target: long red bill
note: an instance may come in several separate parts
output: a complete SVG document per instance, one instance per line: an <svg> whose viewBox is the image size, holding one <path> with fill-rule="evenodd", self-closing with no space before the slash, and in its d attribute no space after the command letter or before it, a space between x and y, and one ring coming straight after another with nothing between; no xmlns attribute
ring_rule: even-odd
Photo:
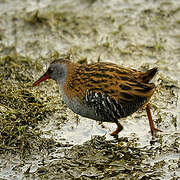
<svg viewBox="0 0 180 180"><path fill-rule="evenodd" d="M45 79L50 79L50 78L49 74L46 73L38 79L35 83L33 83L32 87L33 85L33 87L37 85L43 81L47 80Z"/></svg>

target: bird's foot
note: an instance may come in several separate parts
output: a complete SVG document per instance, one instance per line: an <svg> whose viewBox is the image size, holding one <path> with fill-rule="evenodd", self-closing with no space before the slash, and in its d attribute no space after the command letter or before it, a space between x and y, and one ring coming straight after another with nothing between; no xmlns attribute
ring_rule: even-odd
<svg viewBox="0 0 180 180"><path fill-rule="evenodd" d="M156 135L156 132L163 132L163 131L157 128L153 127L151 130L152 137L155 133Z"/></svg>
<svg viewBox="0 0 180 180"><path fill-rule="evenodd" d="M157 134L155 133L159 131L160 132L162 132L162 131L154 127L154 123L152 117L150 109L150 104L147 104L146 109L147 115L149 120L149 124L151 131L152 136L155 134Z"/></svg>
<svg viewBox="0 0 180 180"><path fill-rule="evenodd" d="M109 135L113 136L117 136L119 132L119 130L117 129Z"/></svg>
<svg viewBox="0 0 180 180"><path fill-rule="evenodd" d="M123 129L123 126L117 121L115 122L117 126L117 129L109 135L116 137L117 137L119 132Z"/></svg>

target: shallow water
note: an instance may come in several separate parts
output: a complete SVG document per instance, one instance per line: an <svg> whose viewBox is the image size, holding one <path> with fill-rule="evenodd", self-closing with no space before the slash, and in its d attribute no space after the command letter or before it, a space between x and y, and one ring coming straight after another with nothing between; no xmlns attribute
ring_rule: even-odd
<svg viewBox="0 0 180 180"><path fill-rule="evenodd" d="M39 69L34 68L30 73L33 76L32 83L45 71L49 62L55 57L69 54L71 59L75 61L86 59L90 63L98 60L103 61L110 61L124 66L142 70L156 66L160 69L158 74L154 81L157 85L157 89L152 99L152 104L153 116L155 123L163 132L158 134L156 138L152 139L150 132L147 116L145 111L140 111L121 121L125 129L120 133L120 137L127 137L130 143L139 148L141 154L146 147L149 151L154 150L149 157L147 152L143 153L148 156L142 160L142 166L150 171L143 170L148 176L142 175L137 169L135 176L133 171L129 170L129 176L123 176L127 170L118 171L120 167L112 172L116 173L109 176L106 174L101 174L95 164L88 170L86 162L81 173L75 168L68 168L74 165L71 163L67 168L61 167L63 171L52 175L53 167L57 168L56 163L60 163L59 167L64 163L68 166L66 157L74 153L91 147L85 144L91 142L87 140L99 141L93 135L105 136L106 139L101 141L108 144L115 140L109 134L117 127L113 124L109 123L104 123L100 125L95 121L77 116L63 105L57 85L52 81L43 84L31 90L34 93L41 93L45 101L50 101L51 105L55 107L55 113L39 123L38 127L44 132L41 137L55 140L59 145L47 149L43 149L41 153L34 152L23 160L17 154L15 158L12 153L0 154L0 177L7 179L24 179L32 178L39 179L47 177L52 178L60 177L65 179L77 177L82 179L101 178L103 176L108 179L115 177L121 177L143 179L157 179L176 179L180 178L180 135L179 131L180 127L180 103L179 98L180 62L180 1L171 0L161 1L140 0L128 1L109 1L97 0L59 1L55 0L41 1L0 0L0 56L14 55L27 57L33 62L37 62L44 65ZM92 152L98 156L98 152L93 149ZM24 173L30 166L30 173ZM105 167L108 163L103 158ZM63 173L72 175L60 176ZM109 172L107 168L103 172ZM91 176L91 172L97 175ZM90 158L91 153L87 152ZM136 166L142 168L140 164Z"/></svg>

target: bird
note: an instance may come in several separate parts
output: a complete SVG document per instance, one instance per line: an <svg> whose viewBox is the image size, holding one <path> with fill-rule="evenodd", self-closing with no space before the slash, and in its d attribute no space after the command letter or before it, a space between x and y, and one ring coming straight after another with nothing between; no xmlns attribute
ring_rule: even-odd
<svg viewBox="0 0 180 180"><path fill-rule="evenodd" d="M149 124L152 136L158 131L163 132L159 129L155 128L151 113L150 106L149 102L152 96L156 89L155 84L150 82L157 73L159 68L155 67L150 69L145 72L143 72L133 69L122 67L110 62L99 62L88 64L81 64L73 62L69 59L65 58L58 58L53 61L49 66L47 70L36 82L32 84L33 87L48 79L52 79L56 81L60 88L60 92L63 100L69 109L70 109L75 113L83 117L89 118L97 121L104 122L110 122L114 123L118 126L115 131L110 134L113 136L117 136L119 132L124 128L119 121L119 119L124 118L134 113L140 109L146 109L147 115L149 120Z"/></svg>

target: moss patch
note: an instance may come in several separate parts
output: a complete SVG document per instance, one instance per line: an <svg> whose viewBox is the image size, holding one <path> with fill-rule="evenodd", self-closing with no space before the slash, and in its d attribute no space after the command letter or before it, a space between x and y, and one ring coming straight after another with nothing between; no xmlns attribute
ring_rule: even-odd
<svg viewBox="0 0 180 180"><path fill-rule="evenodd" d="M32 75L31 77L32 68L35 64L30 63L26 58L20 57L13 57L7 56L0 59L0 120L0 150L2 151L11 149L16 151L20 149L23 154L27 148L28 149L37 146L37 141L40 137L41 131L37 127L38 121L41 121L46 118L48 114L52 111L47 104L44 103L43 99L36 94L31 91L31 83Z"/></svg>

